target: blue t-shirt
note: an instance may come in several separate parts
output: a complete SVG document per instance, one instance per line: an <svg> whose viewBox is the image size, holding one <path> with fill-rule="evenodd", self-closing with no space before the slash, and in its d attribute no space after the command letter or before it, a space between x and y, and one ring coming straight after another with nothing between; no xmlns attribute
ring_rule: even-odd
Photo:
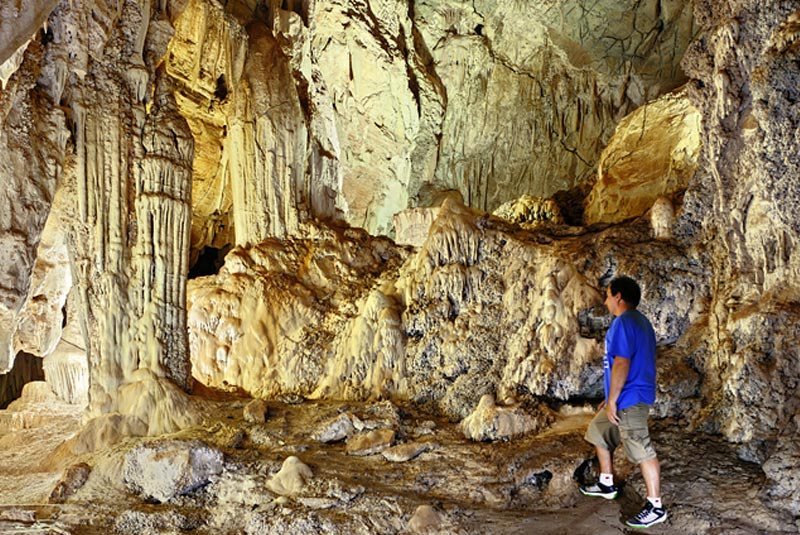
<svg viewBox="0 0 800 535"><path fill-rule="evenodd" d="M605 395L608 400L610 388L611 374L614 358L618 356L630 359L630 367L628 375L617 402L617 409L621 410L639 403L651 405L655 402L656 388L656 342L654 330L649 320L637 310L630 309L614 319L606 335L605 342L604 371Z"/></svg>

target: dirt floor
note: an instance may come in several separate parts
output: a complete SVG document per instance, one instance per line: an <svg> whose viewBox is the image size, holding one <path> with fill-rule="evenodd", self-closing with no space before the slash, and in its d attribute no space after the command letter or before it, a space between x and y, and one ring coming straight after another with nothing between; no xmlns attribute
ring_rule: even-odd
<svg viewBox="0 0 800 535"><path fill-rule="evenodd" d="M203 425L171 436L179 441L199 439L224 453L224 469L202 488L159 504L136 495L123 481L121 466L126 453L135 445L152 439L132 438L119 443L106 451L71 458L53 459L58 446L81 428L81 409L52 400L19 404L10 410L0 411L0 533L415 533L410 521L419 506L430 506L438 515L438 524L429 526L429 533L545 534L594 535L629 533L623 522L642 506L644 484L636 468L622 458L615 463L625 488L621 497L613 501L584 497L577 490L579 480L595 478L591 447L581 439L591 412L579 408L561 412L558 421L542 434L498 442L475 443L464 438L457 424L388 403L270 403L266 423L247 423L241 415L248 399L232 398L214 402ZM732 446L713 436L695 434L665 421L655 423L653 433L662 464L663 492L670 519L649 533L716 534L798 533L795 521L769 509L763 500L764 476L758 465L739 461ZM368 426L394 428L396 443L422 444L428 450L407 462L390 462L381 455L348 456L344 442L322 443L313 438L325 422L343 414L356 415ZM286 498L268 491L267 484L289 455L295 455L313 471L313 478L299 494ZM48 498L66 466L82 461L93 467L88 480L63 504L48 503Z"/></svg>

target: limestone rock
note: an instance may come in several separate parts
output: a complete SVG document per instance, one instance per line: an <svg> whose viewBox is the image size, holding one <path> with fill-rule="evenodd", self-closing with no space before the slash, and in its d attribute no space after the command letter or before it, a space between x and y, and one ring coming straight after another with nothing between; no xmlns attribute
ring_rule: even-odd
<svg viewBox="0 0 800 535"><path fill-rule="evenodd" d="M54 351L43 360L43 367L46 380L56 395L68 403L83 404L88 403L89 375L88 362L85 352L76 348L72 344L61 342Z"/></svg>
<svg viewBox="0 0 800 535"><path fill-rule="evenodd" d="M67 449L71 455L79 455L101 450L119 442L125 438L147 436L147 424L140 419L129 416L124 416L116 413L95 417L84 423L78 434L62 445L62 449Z"/></svg>
<svg viewBox="0 0 800 535"><path fill-rule="evenodd" d="M428 505L420 505L415 511L408 524L408 530L412 533L422 534L436 532L442 527L443 523L442 515L432 507Z"/></svg>
<svg viewBox="0 0 800 535"><path fill-rule="evenodd" d="M208 386L237 385L254 396L266 399L288 394L322 398L326 384L330 385L329 396L360 397L390 389L399 390L403 384L392 385L388 377L394 368L402 365L397 349L402 340L397 319L399 304L392 296L370 288L384 270L394 271L407 253L384 239L369 238L364 232L353 230L341 231L321 226L305 225L306 238L285 241L269 240L251 248L236 248L228 254L225 266L217 277L192 280L189 286L189 334L194 376ZM382 356L385 369L373 369L361 363ZM327 353L333 347L342 356L328 359ZM344 373L346 382L338 381Z"/></svg>
<svg viewBox="0 0 800 535"><path fill-rule="evenodd" d="M401 245L410 245L416 247L421 247L427 238L431 226L438 215L439 208L412 208L401 211L394 215L393 219L395 236L395 242Z"/></svg>
<svg viewBox="0 0 800 535"><path fill-rule="evenodd" d="M265 423L269 410L266 401L258 399L250 402L244 407L243 414L245 421L252 423Z"/></svg>
<svg viewBox="0 0 800 535"><path fill-rule="evenodd" d="M285 459L280 470L267 483L267 487L273 492L281 496L289 496L297 494L302 491L306 484L312 479L313 475L311 469L295 456L290 456Z"/></svg>
<svg viewBox="0 0 800 535"><path fill-rule="evenodd" d="M800 69L792 60L796 57L797 5L766 5L750 0L725 8L712 1L702 0L694 7L704 36L690 46L683 63L688 75L697 80L689 86L691 101L701 113L704 143L701 158L709 166L687 192L694 199L690 212L678 215L678 221L696 220L692 231L702 239L710 239L709 256L717 259L711 282L716 290L709 305L711 316L707 335L713 357L702 362L704 403L707 408L703 420L736 442L774 439L776 429L784 429L794 414L798 373L794 344L788 342L795 334L800 319L794 307L799 289L800 257L797 246L800 226L795 215L800 205L800 192L793 177L800 173L800 162L792 155L800 118L789 96ZM764 412L763 418L750 418L751 414Z"/></svg>
<svg viewBox="0 0 800 535"><path fill-rule="evenodd" d="M86 483L92 468L87 463L79 463L68 468L64 473L61 479L53 490L49 498L49 503L63 503Z"/></svg>
<svg viewBox="0 0 800 535"><path fill-rule="evenodd" d="M766 490L767 495L771 501L772 506L783 510L790 514L794 514L800 507L800 472L798 468L800 461L800 447L794 437L788 435L780 438L774 452L763 464L763 469L770 481ZM795 416L794 421L800 423L800 417Z"/></svg>
<svg viewBox="0 0 800 535"><path fill-rule="evenodd" d="M344 413L321 424L318 429L313 435L314 439L324 443L337 442L345 439L354 434L355 430L351 417Z"/></svg>
<svg viewBox="0 0 800 535"><path fill-rule="evenodd" d="M16 332L14 334L14 349L45 358L54 351L61 337L67 299L73 283L69 262L63 222L66 191L56 193L50 214L41 235L31 276L28 296L17 316Z"/></svg>
<svg viewBox="0 0 800 535"><path fill-rule="evenodd" d="M510 222L520 224L524 227L534 227L539 224L546 222L551 222L557 224L563 224L563 219L557 203L552 199L544 199L528 195L524 195L518 199L503 204L496 209L492 214Z"/></svg>
<svg viewBox="0 0 800 535"><path fill-rule="evenodd" d="M395 436L395 430L384 428L355 435L347 440L345 450L348 455L359 456L363 456L372 455L381 452L389 447L394 442Z"/></svg>
<svg viewBox="0 0 800 535"><path fill-rule="evenodd" d="M542 406L538 415L532 416L521 408L514 406L506 407L496 405L493 395L487 394L481 398L474 412L462 421L460 425L465 437L475 441L491 441L514 438L521 435L540 431L552 422L554 418L551 412Z"/></svg>
<svg viewBox="0 0 800 535"><path fill-rule="evenodd" d="M570 188L590 178L596 160L619 118L666 90L674 88L684 80L678 64L691 38L691 2L671 2L669 9L657 10L655 2L626 2L594 6L590 11L571 2L519 3L486 0L475 3L426 1L414 5L422 36L431 49L436 71L448 97L442 126L435 180L439 185L460 190L469 206L490 211L524 193L547 198L557 191Z"/></svg>
<svg viewBox="0 0 800 535"><path fill-rule="evenodd" d="M159 440L141 444L135 447L126 454L123 469L124 481L128 489L146 498L153 499L159 502L165 502L177 496L186 494L208 483L211 477L221 472L223 459L222 453L198 441L186 442L175 440Z"/></svg>
<svg viewBox="0 0 800 535"><path fill-rule="evenodd" d="M650 220L653 233L653 237L660 240L664 240L672 238L672 226L675 220L674 208L672 202L667 198L662 196L657 198L650 210Z"/></svg>
<svg viewBox="0 0 800 535"><path fill-rule="evenodd" d="M37 250L55 194L57 184L65 173L65 153L69 138L65 114L61 108L50 105L47 98L35 92L37 70L33 62L22 64L17 74L16 81L0 92L0 151L4 155L0 160L0 252L6 260L0 270L0 374L11 369L16 351L14 337L18 329L19 315L26 301L34 300L25 320L31 332L31 340L20 341L21 345L38 351L40 344L45 350L51 349L58 337L52 333L50 321L36 326L35 316L49 313L51 309L47 295L33 299L40 294L40 288L30 294ZM5 12L0 21L16 21L12 24L4 24L0 32L17 31L16 24L23 26L32 21L28 18L46 16L54 5L49 3L36 9L36 2L29 2L32 11L23 10L16 19L14 5L9 4L0 7ZM38 25L23 37L26 42L37 29ZM34 46L38 53L34 57L40 57L41 48Z"/></svg>
<svg viewBox="0 0 800 535"><path fill-rule="evenodd" d="M432 448L431 443L407 443L393 446L380 452L385 459L391 462L405 462L413 459Z"/></svg>
<svg viewBox="0 0 800 535"><path fill-rule="evenodd" d="M28 395L32 392L34 387L40 387L51 395L50 388L45 385L42 388L39 384L44 377L41 358L30 355L23 354L18 356L14 361L13 367L8 373L0 374L0 407L4 407L22 395L26 394L25 389L29 390Z"/></svg>
<svg viewBox="0 0 800 535"><path fill-rule="evenodd" d="M701 115L691 103L685 90L664 96L637 109L618 123L613 136L599 159L597 181L586 201L585 216L587 225L601 222L614 223L644 214L660 196L669 195L686 188L699 163L701 148Z"/></svg>

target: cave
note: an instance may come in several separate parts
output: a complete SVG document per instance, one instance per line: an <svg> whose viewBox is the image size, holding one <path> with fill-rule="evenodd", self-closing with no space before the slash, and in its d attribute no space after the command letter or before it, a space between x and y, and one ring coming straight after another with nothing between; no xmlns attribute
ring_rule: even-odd
<svg viewBox="0 0 800 535"><path fill-rule="evenodd" d="M31 382L44 380L44 375L42 359L32 355L21 353L15 357L13 368L7 373L0 376L0 409L5 409L10 403L19 398L26 384Z"/></svg>
<svg viewBox="0 0 800 535"><path fill-rule="evenodd" d="M0 2L0 298L0 532L131 533L625 533L643 503L667 512L652 532L699 534L797 533L800 528L800 375L799 132L800 2L659 0L514 2L507 0L295 0L257 2L202 0L121 3L20 0ZM616 453L610 461L614 484L586 493L590 486L610 480L602 453L583 437L596 415L614 414L613 373L605 343L623 323L619 297L608 293L622 275L634 278L641 289L641 303L633 306L652 328L654 400L642 401L655 454ZM660 489L651 496L652 473L641 470L660 460Z"/></svg>

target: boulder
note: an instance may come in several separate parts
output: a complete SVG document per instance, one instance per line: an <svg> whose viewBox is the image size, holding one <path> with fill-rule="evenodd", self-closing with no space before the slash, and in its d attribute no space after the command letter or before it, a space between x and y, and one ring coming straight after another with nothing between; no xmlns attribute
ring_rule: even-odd
<svg viewBox="0 0 800 535"><path fill-rule="evenodd" d="M253 423L265 423L268 413L268 407L266 401L260 399L256 399L248 403L243 410L243 415L246 422Z"/></svg>
<svg viewBox="0 0 800 535"><path fill-rule="evenodd" d="M282 496L288 496L298 494L313 476L311 469L295 456L291 456L285 459L279 472L274 475L271 480L267 482L267 487L273 492Z"/></svg>
<svg viewBox="0 0 800 535"><path fill-rule="evenodd" d="M165 502L177 496L187 494L200 487L209 483L211 477L221 473L223 468L223 453L199 441L184 441L167 439L143 443L131 449L125 457L123 471L125 485L130 490L148 499Z"/></svg>
<svg viewBox="0 0 800 535"><path fill-rule="evenodd" d="M525 434L539 431L545 427L554 420L553 414L548 410L542 407L540 413L535 416L529 414L520 407L516 406L505 407L496 405L493 395L487 394L481 398L476 410L459 424L465 437L475 441L492 441L511 438Z"/></svg>
<svg viewBox="0 0 800 535"><path fill-rule="evenodd" d="M341 414L336 417L324 422L313 435L317 441L324 443L336 442L347 438L352 435L355 431L353 422L348 414Z"/></svg>

